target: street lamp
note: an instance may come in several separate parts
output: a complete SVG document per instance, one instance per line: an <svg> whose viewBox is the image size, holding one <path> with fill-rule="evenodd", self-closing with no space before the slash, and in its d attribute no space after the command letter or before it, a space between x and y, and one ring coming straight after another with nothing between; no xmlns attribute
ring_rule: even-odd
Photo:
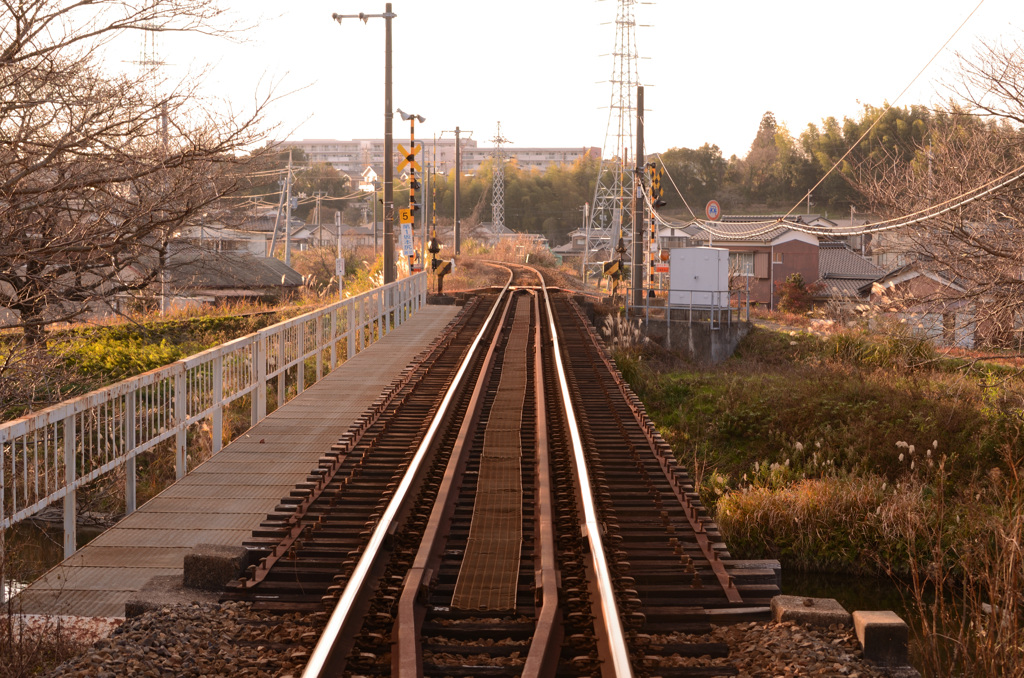
<svg viewBox="0 0 1024 678"><path fill-rule="evenodd" d="M370 14L362 13L351 15L332 14L332 19L341 24L343 18L355 18L367 23L369 18L384 18L386 27L385 34L385 98L384 163L384 248L383 272L385 285L396 280L393 232L394 213L393 196L393 182L394 170L393 165L392 112L392 19L397 16L392 10L392 3L385 4L385 12L381 14Z"/></svg>

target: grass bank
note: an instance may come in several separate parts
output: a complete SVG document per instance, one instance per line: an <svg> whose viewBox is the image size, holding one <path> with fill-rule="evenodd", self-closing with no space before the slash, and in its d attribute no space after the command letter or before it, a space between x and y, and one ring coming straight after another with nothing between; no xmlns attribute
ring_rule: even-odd
<svg viewBox="0 0 1024 678"><path fill-rule="evenodd" d="M853 330L822 337L801 331L775 331L755 327L731 360L708 370L671 362L638 344L616 349L616 359L682 463L692 469L704 501L712 510L735 558L780 558L785 569L854 575L886 573L908 583L910 607L920 618L916 655L925 676L1024 675L1024 477L1020 476L1024 455L1024 387L1017 368L943 356L904 329L873 335Z"/></svg>

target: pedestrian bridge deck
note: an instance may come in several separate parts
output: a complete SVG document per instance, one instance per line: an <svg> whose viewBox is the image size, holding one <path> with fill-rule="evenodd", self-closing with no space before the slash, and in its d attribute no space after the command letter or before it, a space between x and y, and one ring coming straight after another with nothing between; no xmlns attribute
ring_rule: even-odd
<svg viewBox="0 0 1024 678"><path fill-rule="evenodd" d="M88 544L22 592L19 597L23 613L108 617L123 617L125 602L132 598L155 576L182 575L184 557L198 544L240 545L296 484L305 480L320 458L411 361L435 339L460 309L454 306L425 306L410 320L359 353L267 417L200 466Z"/></svg>

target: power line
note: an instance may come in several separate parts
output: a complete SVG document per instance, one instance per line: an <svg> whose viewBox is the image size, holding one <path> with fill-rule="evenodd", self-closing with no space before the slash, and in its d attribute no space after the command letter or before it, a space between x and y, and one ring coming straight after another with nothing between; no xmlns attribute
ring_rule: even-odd
<svg viewBox="0 0 1024 678"><path fill-rule="evenodd" d="M899 217L866 224L859 227L840 230L803 224L789 220L788 215L774 220L751 222L744 224L755 228L742 231L725 231L714 228L713 224L721 225L727 222L696 219L686 224L670 221L658 214L656 218L661 225L680 228L695 224L715 237L734 239L755 237L781 227L813 235L838 236L850 236L882 232L913 225L941 216L970 204L1024 179L1024 164L1015 169L981 185L947 200Z"/></svg>
<svg viewBox="0 0 1024 678"><path fill-rule="evenodd" d="M971 12L910 82L891 103L887 103L884 109L858 139L831 167L807 193L811 193L819 187L826 179L849 155L878 124L886 114L914 84L955 37L982 5L985 0L980 0L976 7ZM787 219L802 203L802 198L786 214Z"/></svg>

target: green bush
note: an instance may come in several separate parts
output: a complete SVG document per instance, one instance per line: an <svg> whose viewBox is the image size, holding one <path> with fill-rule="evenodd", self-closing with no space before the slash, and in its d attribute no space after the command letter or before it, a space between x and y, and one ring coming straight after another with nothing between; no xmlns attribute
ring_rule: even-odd
<svg viewBox="0 0 1024 678"><path fill-rule="evenodd" d="M188 353L179 346L169 344L165 338L156 343L150 343L139 337L118 338L110 335L97 337L94 341L83 341L74 346L68 358L76 364L82 373L92 376L102 376L114 380L118 380L157 368L186 357Z"/></svg>

